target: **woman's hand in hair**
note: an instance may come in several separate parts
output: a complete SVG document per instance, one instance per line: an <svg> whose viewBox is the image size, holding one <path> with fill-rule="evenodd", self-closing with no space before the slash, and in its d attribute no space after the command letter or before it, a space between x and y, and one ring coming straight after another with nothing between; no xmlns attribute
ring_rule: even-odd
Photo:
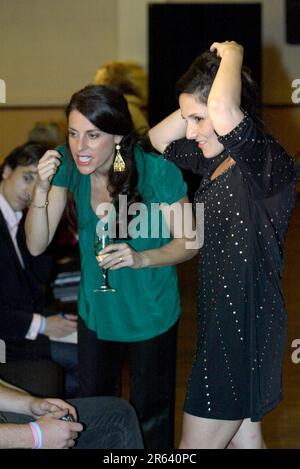
<svg viewBox="0 0 300 469"><path fill-rule="evenodd" d="M224 41L226 42L218 43L220 42L215 42L211 45L210 50L212 52L216 52L217 56L221 58L225 57L224 56L228 51L232 52L237 52L241 54L243 57L243 54L244 50L242 46L234 41Z"/></svg>
<svg viewBox="0 0 300 469"><path fill-rule="evenodd" d="M218 135L226 135L238 125L243 118L243 114L240 108L242 88L241 71L243 63L243 47L233 41L227 41L222 43L214 42L211 46L210 50L218 55L221 59L219 67L214 79L207 101L207 106L208 114L214 129Z"/></svg>
<svg viewBox="0 0 300 469"><path fill-rule="evenodd" d="M48 150L39 161L38 168L38 173L37 186L42 190L46 192L48 191L52 179L57 170L60 163L61 154L54 150Z"/></svg>

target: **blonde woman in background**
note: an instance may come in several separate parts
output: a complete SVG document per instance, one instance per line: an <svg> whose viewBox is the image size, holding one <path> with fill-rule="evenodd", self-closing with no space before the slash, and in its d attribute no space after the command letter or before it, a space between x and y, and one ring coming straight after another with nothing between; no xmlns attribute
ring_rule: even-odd
<svg viewBox="0 0 300 469"><path fill-rule="evenodd" d="M97 71L95 78L95 84L100 85L111 85L124 95L136 130L140 136L145 135L149 128L149 125L146 116L146 112L148 97L148 79L142 67L138 63L127 61L113 61L102 65Z"/></svg>

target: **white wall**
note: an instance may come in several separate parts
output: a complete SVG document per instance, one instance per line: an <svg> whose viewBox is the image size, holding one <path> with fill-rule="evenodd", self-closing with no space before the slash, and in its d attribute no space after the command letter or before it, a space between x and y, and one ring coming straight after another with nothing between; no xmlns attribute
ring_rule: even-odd
<svg viewBox="0 0 300 469"><path fill-rule="evenodd" d="M6 91L7 105L50 104L62 104L66 102L72 93L92 80L97 67L102 63L109 60L117 55L117 35L116 0L0 0L0 78L6 81Z"/></svg>
<svg viewBox="0 0 300 469"><path fill-rule="evenodd" d="M148 36L147 23L148 3L167 3L162 0L154 0L150 2L147 0L117 0L118 32L118 60L135 60L147 69L148 63Z"/></svg>
<svg viewBox="0 0 300 469"><path fill-rule="evenodd" d="M261 3L263 15L262 27L263 49L263 99L265 103L272 104L284 104L291 103L291 82L296 78L300 78L300 45L288 45L285 40L285 14L284 10L285 0L230 0L228 3ZM158 0L150 2L146 0L118 0L118 14L119 32L118 43L119 59L133 58L137 60L147 68L147 11L148 3L227 3L219 0L208 0L204 1L190 0L174 0L170 1Z"/></svg>

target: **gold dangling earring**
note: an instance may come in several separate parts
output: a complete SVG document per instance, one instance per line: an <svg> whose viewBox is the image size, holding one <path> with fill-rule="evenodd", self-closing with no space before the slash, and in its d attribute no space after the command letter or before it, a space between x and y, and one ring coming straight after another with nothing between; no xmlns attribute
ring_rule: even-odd
<svg viewBox="0 0 300 469"><path fill-rule="evenodd" d="M124 172L126 168L125 162L120 152L120 148L121 148L119 144L116 144L116 152L115 159L113 165L114 172Z"/></svg>

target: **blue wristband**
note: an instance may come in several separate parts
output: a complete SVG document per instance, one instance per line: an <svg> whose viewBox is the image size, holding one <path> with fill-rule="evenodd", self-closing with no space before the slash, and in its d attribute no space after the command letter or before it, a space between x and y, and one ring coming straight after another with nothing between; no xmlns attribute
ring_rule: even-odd
<svg viewBox="0 0 300 469"><path fill-rule="evenodd" d="M41 324L39 329L38 334L43 334L45 330L46 326L46 318L42 316L41 317Z"/></svg>
<svg viewBox="0 0 300 469"><path fill-rule="evenodd" d="M35 436L36 438L37 436L37 441L35 441L35 445L34 449L41 449L42 447L42 432L40 427L36 421L32 422L30 422L31 429L33 426L35 431L34 434L34 439L36 440Z"/></svg>

